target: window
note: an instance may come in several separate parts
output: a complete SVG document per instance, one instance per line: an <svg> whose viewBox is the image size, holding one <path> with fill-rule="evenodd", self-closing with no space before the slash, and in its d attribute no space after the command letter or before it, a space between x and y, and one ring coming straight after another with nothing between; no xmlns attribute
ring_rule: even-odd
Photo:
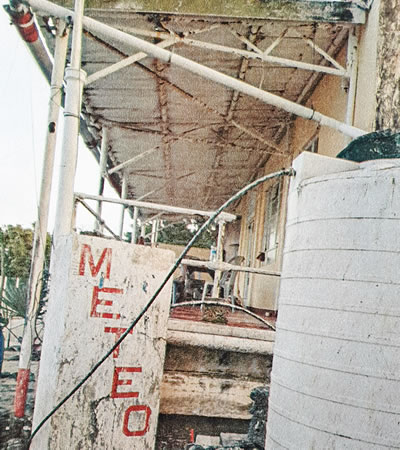
<svg viewBox="0 0 400 450"><path fill-rule="evenodd" d="M276 256L278 244L278 236L279 214L280 208L281 186L281 180L269 188L266 192L266 205L264 223L263 250L264 256L263 254L262 260L265 265L273 262L276 260Z"/></svg>

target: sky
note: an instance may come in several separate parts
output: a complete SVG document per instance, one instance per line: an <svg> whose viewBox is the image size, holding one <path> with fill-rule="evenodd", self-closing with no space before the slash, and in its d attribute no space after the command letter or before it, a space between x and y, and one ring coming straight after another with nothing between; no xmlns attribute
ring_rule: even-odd
<svg viewBox="0 0 400 450"><path fill-rule="evenodd" d="M11 25L7 14L1 7L0 17L0 132L0 226L8 224L30 227L37 217L37 207L39 199L41 174L45 141L49 94L49 86L29 51L19 35L15 27ZM74 191L96 194L98 183L98 165L89 150L80 142L78 157L78 165ZM49 223L49 231L53 230L58 180L58 169L62 143L62 125L63 117L61 113L56 154L55 173L53 184ZM106 221L117 232L121 207L115 205L104 208ZM89 229L93 227L94 219L80 207L77 216L77 229ZM116 196L113 190L107 185L105 196Z"/></svg>

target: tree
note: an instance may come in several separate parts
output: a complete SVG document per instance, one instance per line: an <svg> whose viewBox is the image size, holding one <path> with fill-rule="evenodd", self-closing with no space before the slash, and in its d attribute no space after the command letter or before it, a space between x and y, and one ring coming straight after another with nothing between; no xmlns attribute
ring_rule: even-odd
<svg viewBox="0 0 400 450"><path fill-rule="evenodd" d="M186 245L202 225L205 221L201 220L193 220L189 222L185 221L171 224L165 221L164 228L161 229L159 235L158 242L180 245ZM209 227L199 236L194 245L196 247L209 248L216 243L216 231L215 227Z"/></svg>
<svg viewBox="0 0 400 450"><path fill-rule="evenodd" d="M0 313L3 317L3 324L7 322L10 317L25 317L27 302L28 281L30 270L34 231L29 228L24 228L19 225L8 225L0 228L0 247L1 253L0 276ZM45 258L45 267L43 271L42 282L40 313L42 312L48 289L48 269L51 245L51 240L50 235L47 235ZM5 276L8 280L5 285Z"/></svg>
<svg viewBox="0 0 400 450"><path fill-rule="evenodd" d="M171 244L185 246L191 239L204 222L204 220L200 219L196 220L192 219L193 220L184 220L180 222L173 222L163 221L163 226L159 229L158 242L161 243ZM211 225L199 236L194 245L194 247L205 248L209 248L216 243L217 234L215 226ZM145 228L145 236L149 237L152 232L152 226L148 224ZM127 232L125 235L125 240L130 242L131 238L131 232Z"/></svg>
<svg viewBox="0 0 400 450"><path fill-rule="evenodd" d="M10 278L20 278L25 279L29 278L34 230L30 228L24 228L20 225L7 225L0 228L0 245L2 249L3 260L0 269L0 274ZM51 239L48 234L46 245L46 265L48 266L51 244Z"/></svg>

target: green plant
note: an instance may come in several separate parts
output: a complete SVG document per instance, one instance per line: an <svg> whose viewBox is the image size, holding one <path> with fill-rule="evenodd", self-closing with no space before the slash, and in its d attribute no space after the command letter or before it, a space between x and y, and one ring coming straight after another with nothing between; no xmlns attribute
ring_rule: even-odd
<svg viewBox="0 0 400 450"><path fill-rule="evenodd" d="M20 280L19 284L17 284L16 279L9 279L3 293L1 300L0 306L0 310L4 318L19 317L24 318L26 313L27 297L27 292L28 286L26 280Z"/></svg>

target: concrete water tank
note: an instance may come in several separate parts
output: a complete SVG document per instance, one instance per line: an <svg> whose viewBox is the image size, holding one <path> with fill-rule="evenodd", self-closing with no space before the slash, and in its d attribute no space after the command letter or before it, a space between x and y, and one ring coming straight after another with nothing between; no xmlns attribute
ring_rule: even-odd
<svg viewBox="0 0 400 450"><path fill-rule="evenodd" d="M278 322L271 381L266 444L266 449L389 449L400 448L400 160L381 160L359 164L311 155L303 155L295 162L298 169L290 190L284 255L279 302ZM339 165L347 162L348 168Z"/></svg>

